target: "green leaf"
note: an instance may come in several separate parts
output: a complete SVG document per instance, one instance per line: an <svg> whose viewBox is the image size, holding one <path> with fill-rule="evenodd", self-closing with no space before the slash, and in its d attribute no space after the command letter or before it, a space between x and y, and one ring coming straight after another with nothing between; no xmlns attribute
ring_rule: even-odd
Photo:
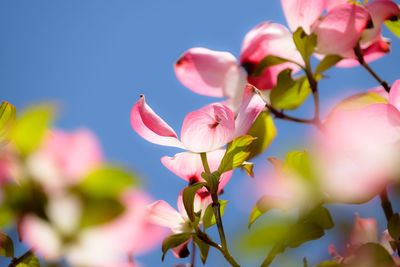
<svg viewBox="0 0 400 267"><path fill-rule="evenodd" d="M321 74L337 64L337 63L343 59L341 56L335 55L326 55L321 61L316 68L315 73L317 74Z"/></svg>
<svg viewBox="0 0 400 267"><path fill-rule="evenodd" d="M358 249L353 257L345 264L343 264L343 267L395 267L396 265L392 257L385 248L378 244L374 243L368 243L363 245Z"/></svg>
<svg viewBox="0 0 400 267"><path fill-rule="evenodd" d="M299 151L295 150L287 153L284 164L285 164L286 169L287 168L292 172L297 174L300 178L304 180L308 180L309 182L313 182L314 175L312 167L312 163L309 154L305 151Z"/></svg>
<svg viewBox="0 0 400 267"><path fill-rule="evenodd" d="M215 218L212 206L212 204L210 204L206 209L203 216L203 225L205 229L209 228L210 227L215 224L216 224L216 218ZM226 206L228 202L227 200L219 200L220 206L221 216L223 216Z"/></svg>
<svg viewBox="0 0 400 267"><path fill-rule="evenodd" d="M0 232L0 256L11 258L15 257L14 256L14 245L12 240L9 236L5 234Z"/></svg>
<svg viewBox="0 0 400 267"><path fill-rule="evenodd" d="M333 261L324 261L318 264L316 267L340 267L339 263L336 263L338 262L331 260Z"/></svg>
<svg viewBox="0 0 400 267"><path fill-rule="evenodd" d="M261 112L252 126L248 132L248 134L252 136L258 138L253 141L248 159L252 158L258 155L263 153L269 146L272 142L276 136L277 132L272 116L267 112Z"/></svg>
<svg viewBox="0 0 400 267"><path fill-rule="evenodd" d="M254 173L253 169L254 167L254 163L248 162L246 161L241 165L241 169L245 171L249 176L254 178Z"/></svg>
<svg viewBox="0 0 400 267"><path fill-rule="evenodd" d="M196 236L193 236L193 239L198 248L199 248L200 252L201 259L203 264L205 264L208 256L210 246L209 245L205 243L200 239Z"/></svg>
<svg viewBox="0 0 400 267"><path fill-rule="evenodd" d="M191 234L189 233L182 233L178 234L175 234L168 237L164 239L164 240L162 243L162 261L164 261L166 253L168 252L168 250L176 247L184 243L189 240L190 237L191 239ZM188 253L185 253L185 255L181 255L179 256L185 257L189 255Z"/></svg>
<svg viewBox="0 0 400 267"><path fill-rule="evenodd" d="M1 105L0 106L0 143L6 142L8 138L9 131L12 125L15 121L16 115L16 108L11 104L6 101L2 101Z"/></svg>
<svg viewBox="0 0 400 267"><path fill-rule="evenodd" d="M24 258L16 267L40 267L40 262L38 258L33 254L28 255L30 256Z"/></svg>
<svg viewBox="0 0 400 267"><path fill-rule="evenodd" d="M248 224L249 229L255 221L264 214L268 212L270 210L276 207L274 203L279 202L279 198L266 195L266 196L261 197L253 208L250 214Z"/></svg>
<svg viewBox="0 0 400 267"><path fill-rule="evenodd" d="M38 105L25 110L18 118L12 129L12 139L19 150L23 155L27 155L34 151L39 147L46 132L47 128L53 119L54 107L49 105Z"/></svg>
<svg viewBox="0 0 400 267"><path fill-rule="evenodd" d="M91 172L81 181L77 187L77 189L87 195L92 197L96 197L117 198L123 191L132 187L137 180L134 174L120 167L108 165L105 165Z"/></svg>
<svg viewBox="0 0 400 267"><path fill-rule="evenodd" d="M241 166L248 158L251 152L251 146L253 142L256 138L249 135L245 135L238 137L228 144L225 154L220 164L218 171L221 174Z"/></svg>
<svg viewBox="0 0 400 267"><path fill-rule="evenodd" d="M204 183L197 183L186 187L183 191L182 195L183 201L184 206L188 216L191 221L194 222L196 218L194 210L194 202L195 196L198 190L200 190L204 185Z"/></svg>
<svg viewBox="0 0 400 267"><path fill-rule="evenodd" d="M124 207L118 200L110 198L90 198L86 199L83 199L83 210L80 225L82 228L89 227L106 223L114 219L123 213Z"/></svg>
<svg viewBox="0 0 400 267"><path fill-rule="evenodd" d="M260 76L264 70L266 68L284 63L288 62L290 60L281 57L270 55L268 55L261 60L251 75L254 76Z"/></svg>
<svg viewBox="0 0 400 267"><path fill-rule="evenodd" d="M305 62L309 62L309 59L313 53L317 43L317 37L315 34L307 35L301 27L299 27L293 34L293 40L295 44L297 49L300 53Z"/></svg>
<svg viewBox="0 0 400 267"><path fill-rule="evenodd" d="M385 24L390 31L397 37L400 38L400 20L392 21L389 20L385 22Z"/></svg>
<svg viewBox="0 0 400 267"><path fill-rule="evenodd" d="M398 240L400 237L400 217L398 213L395 213L390 219L387 227L390 235L394 240Z"/></svg>
<svg viewBox="0 0 400 267"><path fill-rule="evenodd" d="M315 208L310 212L305 220L305 222L312 223L319 225L321 227L326 230L333 228L334 224L331 216L329 210L324 207L320 206L319 206Z"/></svg>
<svg viewBox="0 0 400 267"><path fill-rule="evenodd" d="M287 109L291 110L296 109L304 103L311 91L307 78L303 76L293 81L291 74L292 70L290 69L286 69L279 73L278 78L277 84L272 90L270 96L271 103L274 108L279 109Z"/></svg>
<svg viewBox="0 0 400 267"><path fill-rule="evenodd" d="M287 242L288 246L292 248L295 248L299 246L308 241L314 240L318 239L324 235L324 230L320 225L313 223L298 223L293 226L290 231Z"/></svg>

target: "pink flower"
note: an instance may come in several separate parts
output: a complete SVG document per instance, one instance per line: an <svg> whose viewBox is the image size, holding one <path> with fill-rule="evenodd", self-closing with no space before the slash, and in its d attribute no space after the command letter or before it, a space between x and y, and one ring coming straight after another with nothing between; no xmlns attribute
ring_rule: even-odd
<svg viewBox="0 0 400 267"><path fill-rule="evenodd" d="M386 229L381 235L381 239L379 241L378 226L377 222L375 218L362 218L356 215L352 231L350 235L349 242L346 246L343 256L339 253L338 253L334 245L329 245L329 252L335 260L339 263L350 263L356 252L358 248L365 244L370 243L376 243L381 245L387 250L389 254L393 255L393 260L398 264L400 260L395 254L389 243L392 239Z"/></svg>
<svg viewBox="0 0 400 267"><path fill-rule="evenodd" d="M179 195L177 203L178 211L172 207L166 202L162 200L157 201L148 206L150 212L149 219L153 224L161 226L170 229L173 234L188 233L192 233L195 231L192 227L192 224L188 216L184 207L183 202L182 195ZM201 213L200 218L200 224L202 223L202 219L205 211L208 205L211 204L211 198L208 196L204 197L196 193L194 204L194 212L198 213L199 212ZM186 251L190 238L188 241L180 245L172 250L175 256L179 259L182 255L182 251Z"/></svg>
<svg viewBox="0 0 400 267"><path fill-rule="evenodd" d="M157 144L181 148L197 153L213 151L222 147L236 137L246 133L259 114L264 108L265 103L259 95L255 93L251 87L248 87L243 97L239 112L236 119L231 109L220 103L214 103L189 113L184 119L181 132L181 140L179 140L175 131L152 110L145 101L144 96L141 96L132 109L131 114L131 124L133 129L142 137L148 141Z"/></svg>
<svg viewBox="0 0 400 267"><path fill-rule="evenodd" d="M284 69L291 68L298 71L299 67L292 63L286 63L266 68L259 77L253 77L252 73L257 65L265 56L272 55L287 58L300 63L302 62L299 52L297 52L290 33L285 27L279 24L268 22L263 22L255 27L247 33L243 41L240 58L240 62L229 52L216 51L205 48L198 47L187 50L178 60L175 65L175 72L178 79L183 85L198 94L215 97L227 97L229 105L235 110L240 102L246 83L248 82L261 90L265 90L272 89L276 83L278 73Z"/></svg>
<svg viewBox="0 0 400 267"><path fill-rule="evenodd" d="M399 174L399 163L400 119L399 104L400 84L398 80L393 86L388 98L390 103L371 103L353 107L346 105L339 106L333 110L324 123L324 132L317 138L315 159L319 170L320 183L324 191L328 194L328 198L333 202L352 203L366 202L381 192L381 190Z"/></svg>
<svg viewBox="0 0 400 267"><path fill-rule="evenodd" d="M317 37L317 53L326 55L331 54L335 54L340 55L347 59L340 62L339 66L353 66L358 64L353 50L356 46L359 43L366 60L371 61L380 57L389 52L390 48L389 42L381 36L381 26L384 21L390 19L397 19L400 14L400 9L392 0L378 0L372 1L364 6L350 3L345 0L323 0L319 1L315 0L281 0L284 12L290 28L294 31L299 27L303 27L306 33L316 33ZM327 10L326 15L322 16L325 9Z"/></svg>
<svg viewBox="0 0 400 267"><path fill-rule="evenodd" d="M200 175L204 172L204 168L199 155L195 153L183 152L184 153L179 153L172 157L164 156L161 160L164 166L172 172L179 177L192 184L199 182L204 182L204 180ZM207 153L207 158L211 173L217 170L222 159L225 153L225 150L221 149ZM222 174L220 178L219 188L221 191L231 178L232 172L233 171L229 171Z"/></svg>
<svg viewBox="0 0 400 267"><path fill-rule="evenodd" d="M32 178L43 184L45 188L51 189L58 188L68 185L73 185L80 181L84 175L99 165L102 161L103 157L100 144L94 134L88 130L84 129L80 129L70 133L59 130L52 130L45 138L40 148L28 158L28 167L32 174Z"/></svg>
<svg viewBox="0 0 400 267"><path fill-rule="evenodd" d="M161 228L155 226L149 222L149 212L145 206L151 201L145 193L138 191L129 191L122 198L122 202L126 209L123 214L112 221L105 224L88 228L79 229L79 221L82 208L78 199L70 195L59 196L51 198L47 210L48 222L34 215L27 215L23 218L21 226L23 240L27 245L32 247L38 254L44 257L48 260L57 260L64 256L70 265L75 266L97 266L101 267L122 266L128 257L128 255L135 255L146 252L159 244L165 235ZM63 243L63 236L77 236L74 240L67 243Z"/></svg>

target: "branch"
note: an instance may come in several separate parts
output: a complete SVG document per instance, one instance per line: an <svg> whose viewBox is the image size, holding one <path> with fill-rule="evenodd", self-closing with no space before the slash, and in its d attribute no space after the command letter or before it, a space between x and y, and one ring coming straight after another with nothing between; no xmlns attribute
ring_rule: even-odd
<svg viewBox="0 0 400 267"><path fill-rule="evenodd" d="M33 255L33 251L34 250L30 249L27 251L19 257L17 258L13 258L8 266L9 267L15 267L20 263L24 261L24 260L32 255Z"/></svg>
<svg viewBox="0 0 400 267"><path fill-rule="evenodd" d="M365 60L361 48L359 44L357 44L357 45L354 49L354 51L358 61L362 67L364 67L379 84L384 88L386 92L390 92L391 87L387 82L380 78L378 74L371 68Z"/></svg>

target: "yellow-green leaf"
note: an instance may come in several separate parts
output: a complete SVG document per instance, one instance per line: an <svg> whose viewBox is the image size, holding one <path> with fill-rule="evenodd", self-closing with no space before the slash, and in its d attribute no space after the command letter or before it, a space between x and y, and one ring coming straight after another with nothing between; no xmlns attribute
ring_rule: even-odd
<svg viewBox="0 0 400 267"><path fill-rule="evenodd" d="M258 155L263 153L269 146L277 135L277 130L275 126L274 121L271 115L267 112L261 112L252 126L248 132L248 134L252 136L258 138L253 141L253 145L251 147L251 152L248 158L248 160Z"/></svg>
<svg viewBox="0 0 400 267"><path fill-rule="evenodd" d="M10 129L15 120L16 116L16 108L11 104L6 101L3 101L0 106L0 143L5 142L7 141L9 132Z"/></svg>

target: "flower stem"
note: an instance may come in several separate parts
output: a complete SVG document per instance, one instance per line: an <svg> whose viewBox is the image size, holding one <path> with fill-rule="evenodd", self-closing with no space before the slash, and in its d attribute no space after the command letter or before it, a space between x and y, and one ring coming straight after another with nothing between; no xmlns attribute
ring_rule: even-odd
<svg viewBox="0 0 400 267"><path fill-rule="evenodd" d="M190 265L191 267L195 267L196 257L196 246L194 241L192 239L192 245L191 260L191 265Z"/></svg>
<svg viewBox="0 0 400 267"><path fill-rule="evenodd" d="M216 219L216 223L221 243L220 247L218 244L219 249L224 256L227 260L232 266L236 267L240 266L234 259L230 253L228 248L225 234L222 219L219 200L218 193L218 187L217 185L216 190L211 190L212 206L213 212ZM206 153L202 153L200 154L204 170L207 174L211 174L210 168L208 162Z"/></svg>
<svg viewBox="0 0 400 267"><path fill-rule="evenodd" d="M391 86L378 75L368 64L365 60L361 48L359 44L357 44L357 45L354 49L354 51L358 61L362 67L367 70L376 81L384 88L386 92L390 92Z"/></svg>
<svg viewBox="0 0 400 267"><path fill-rule="evenodd" d="M8 266L9 267L16 267L18 264L23 262L24 260L32 255L33 255L33 251L34 250L30 249L27 251L19 257L15 258L13 258Z"/></svg>
<svg viewBox="0 0 400 267"><path fill-rule="evenodd" d="M390 218L392 217L394 213L393 210L392 205L389 199L387 190L385 188L380 194L381 206L384 212L386 220L389 222Z"/></svg>

